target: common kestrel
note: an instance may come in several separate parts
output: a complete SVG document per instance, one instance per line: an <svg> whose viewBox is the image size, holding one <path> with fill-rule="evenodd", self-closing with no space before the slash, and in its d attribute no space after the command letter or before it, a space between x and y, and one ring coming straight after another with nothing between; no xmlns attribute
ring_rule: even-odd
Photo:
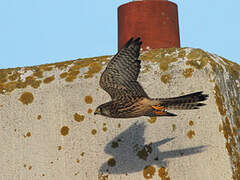
<svg viewBox="0 0 240 180"><path fill-rule="evenodd" d="M152 117L157 116L175 116L177 115L166 111L166 110L175 109L181 110L190 109L197 109L201 106L206 104L198 103L207 99L208 95L201 92L197 92L189 94L182 96L170 98L150 98L144 90L137 80L140 71L141 65L140 67L141 62L138 58L140 54L140 48L142 43L139 38L134 39L132 37L119 51L111 60L108 64L105 70L102 74L100 80L100 86L110 95L112 100L97 107L94 114L98 114L109 117L116 118L130 118L142 116L148 116Z"/></svg>

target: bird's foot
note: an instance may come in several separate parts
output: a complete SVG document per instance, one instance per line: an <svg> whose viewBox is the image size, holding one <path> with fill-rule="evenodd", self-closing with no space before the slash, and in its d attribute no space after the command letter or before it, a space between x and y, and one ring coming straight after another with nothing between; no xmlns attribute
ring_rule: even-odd
<svg viewBox="0 0 240 180"><path fill-rule="evenodd" d="M162 106L152 106L153 109L160 111L165 111L166 109L166 107Z"/></svg>

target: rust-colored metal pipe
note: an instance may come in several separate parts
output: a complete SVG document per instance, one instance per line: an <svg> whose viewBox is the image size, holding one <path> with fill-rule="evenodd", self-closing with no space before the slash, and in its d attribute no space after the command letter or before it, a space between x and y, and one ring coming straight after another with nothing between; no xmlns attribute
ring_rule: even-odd
<svg viewBox="0 0 240 180"><path fill-rule="evenodd" d="M179 27L178 20L178 13L177 6L175 3L165 0L144 0L140 1L133 1L119 6L118 11L118 50L132 37L141 37L143 42L142 48L145 49L151 48L152 49L159 48L163 48L180 47Z"/></svg>

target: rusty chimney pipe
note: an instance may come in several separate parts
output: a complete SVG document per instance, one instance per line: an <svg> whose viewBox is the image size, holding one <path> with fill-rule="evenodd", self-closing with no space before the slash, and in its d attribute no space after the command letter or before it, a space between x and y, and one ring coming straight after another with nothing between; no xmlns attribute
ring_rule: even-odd
<svg viewBox="0 0 240 180"><path fill-rule="evenodd" d="M178 13L177 6L175 3L165 0L144 0L140 1L133 1L119 6L118 11L118 50L132 37L141 37L143 42L142 48L145 49L149 48L153 49L158 48L163 48L180 47L179 27L178 20Z"/></svg>

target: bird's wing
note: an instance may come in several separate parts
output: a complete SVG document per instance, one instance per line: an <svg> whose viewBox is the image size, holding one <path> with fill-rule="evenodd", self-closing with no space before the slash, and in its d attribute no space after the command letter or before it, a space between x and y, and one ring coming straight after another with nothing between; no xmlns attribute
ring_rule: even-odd
<svg viewBox="0 0 240 180"><path fill-rule="evenodd" d="M147 97L146 93L141 86L137 81L141 66L140 63L142 62L138 59L140 52L140 48L142 43L139 38L135 39L135 41L132 37L124 46L111 60L108 64L100 79L100 86L111 96L112 100L122 101L139 97Z"/></svg>

